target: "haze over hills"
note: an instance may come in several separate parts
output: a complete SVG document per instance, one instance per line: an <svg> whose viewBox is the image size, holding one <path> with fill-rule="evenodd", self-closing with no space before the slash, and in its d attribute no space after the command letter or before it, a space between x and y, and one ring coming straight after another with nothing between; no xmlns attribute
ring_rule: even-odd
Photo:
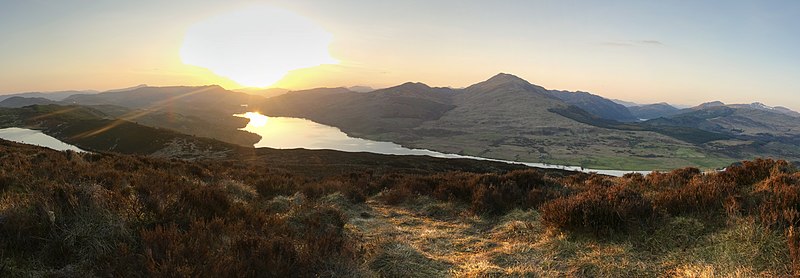
<svg viewBox="0 0 800 278"><path fill-rule="evenodd" d="M680 113L680 109L679 109L668 104L668 103L664 102L660 103L644 105L629 106L627 108L633 116L639 119L652 119L661 117L674 115Z"/></svg>
<svg viewBox="0 0 800 278"><path fill-rule="evenodd" d="M586 92L577 91L576 92L549 90L550 95L557 97L568 104L576 106L592 114L602 118L624 122L630 122L637 121L639 118L632 114L632 111L628 108L611 100Z"/></svg>
<svg viewBox="0 0 800 278"><path fill-rule="evenodd" d="M97 91L85 90L87 91L67 91L45 92L36 92L16 93L10 94L0 95L0 101L13 97L19 97L32 98L34 97L39 98L43 98L55 101L60 101L72 95L79 94L94 94L99 92Z"/></svg>
<svg viewBox="0 0 800 278"><path fill-rule="evenodd" d="M705 154L701 148L652 131L622 131L594 126L564 116L554 111L575 107L554 96L549 91L510 74L500 74L464 89L432 88L422 83L409 83L365 94L340 90L331 94L330 89L293 92L266 100L259 110L266 115L300 117L340 128L352 136L399 143L409 147L426 148L446 152L513 160L607 167L632 168L634 164L653 166L657 165L700 164L710 166L709 161L718 161L714 155ZM623 155L631 164L612 158Z"/></svg>
<svg viewBox="0 0 800 278"><path fill-rule="evenodd" d="M678 109L665 103L625 107L611 100L590 93L549 90L513 75L501 73L487 80L462 89L431 87L423 83L409 82L397 86L366 92L355 92L346 88L322 88L294 91L275 89L276 95L270 97L256 91L245 93L226 90L218 86L185 87L148 87L144 85L94 94L73 94L58 102L41 98L13 97L0 102L0 107L20 107L36 104L83 105L101 112L110 117L249 147L260 139L257 135L239 130L248 120L229 116L247 111L259 111L269 116L301 117L338 128L352 136L398 143L408 147L425 148L444 152L520 161L575 165L598 168L633 169L639 168L654 169L694 165L711 168L724 166L732 161L753 157L759 154L785 157L793 160L800 156L791 145L797 138L796 112L780 107L770 107L759 103L727 105L720 102L711 102L687 109ZM652 119L643 123L638 119Z"/></svg>
<svg viewBox="0 0 800 278"><path fill-rule="evenodd" d="M216 139L243 146L251 146L261 138L254 134L237 129L245 126L248 120L230 115L246 112L248 103L258 103L265 98L229 91L217 86L188 87L184 86L164 87L150 87L142 85L130 88L114 90L93 94L78 93L70 95L58 102L41 98L32 98L12 97L0 102L0 107L16 108L37 104L82 105L104 113L109 117L117 118L154 127L165 128L186 134Z"/></svg>

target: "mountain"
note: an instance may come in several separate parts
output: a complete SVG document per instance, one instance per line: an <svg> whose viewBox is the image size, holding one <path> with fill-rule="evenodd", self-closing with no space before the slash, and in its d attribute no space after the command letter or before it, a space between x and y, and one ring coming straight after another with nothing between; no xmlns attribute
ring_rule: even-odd
<svg viewBox="0 0 800 278"><path fill-rule="evenodd" d="M37 98L41 98L48 99L54 101L60 101L72 95L79 94L95 94L99 92L95 91L87 90L85 91L67 91L45 92L31 92L10 94L4 95L0 95L0 101L13 97Z"/></svg>
<svg viewBox="0 0 800 278"><path fill-rule="evenodd" d="M568 104L576 106L592 114L602 118L624 122L631 122L639 120L625 106L608 99L586 92L579 91L575 92L554 90L548 90L549 94L560 99Z"/></svg>
<svg viewBox="0 0 800 278"><path fill-rule="evenodd" d="M247 125L247 119L232 116L249 110L248 105L261 103L265 98L238 92L228 91L219 86L203 86L195 87L177 86L175 87L140 87L126 91L105 92L91 95L83 94L73 95L65 99L61 104L91 106L118 118L154 127L167 128L187 134L205 137L245 146L252 146L261 138L256 135L238 129Z"/></svg>
<svg viewBox="0 0 800 278"><path fill-rule="evenodd" d="M674 115L680 113L680 109L674 107L666 103L662 102L662 103L651 104L638 106L634 106L628 107L628 109L634 117L645 120Z"/></svg>
<svg viewBox="0 0 800 278"><path fill-rule="evenodd" d="M633 102L616 99L612 99L610 100L618 104L622 105L626 107L639 106L641 106L642 105L634 102Z"/></svg>
<svg viewBox="0 0 800 278"><path fill-rule="evenodd" d="M729 107L736 108L752 109L779 113L795 117L800 117L800 113L784 107L778 106L774 107L768 106L762 103L758 102L747 104L734 104L728 105Z"/></svg>
<svg viewBox="0 0 800 278"><path fill-rule="evenodd" d="M231 91L244 93L252 95L260 96L266 98L282 95L289 92L291 90L280 88L240 88Z"/></svg>
<svg viewBox="0 0 800 278"><path fill-rule="evenodd" d="M780 112L749 105L719 105L715 104L703 105L683 110L678 114L648 121L649 124L695 127L705 130L734 135L770 137L795 137L800 136L800 119Z"/></svg>
<svg viewBox="0 0 800 278"><path fill-rule="evenodd" d="M707 102L691 108L696 110L698 109L702 109L716 107L720 107L725 106L725 103L724 103L720 101L710 101L712 102Z"/></svg>
<svg viewBox="0 0 800 278"><path fill-rule="evenodd" d="M148 85L144 84L134 86L125 88L115 89L104 91L105 93L109 93L120 92L129 91L142 88L149 87Z"/></svg>
<svg viewBox="0 0 800 278"><path fill-rule="evenodd" d="M365 86L353 86L346 88L349 90L356 92L364 93L374 91L375 89L371 87Z"/></svg>
<svg viewBox="0 0 800 278"><path fill-rule="evenodd" d="M269 116L299 117L339 128L351 136L397 143L407 147L424 148L445 152L510 160L589 166L610 169L658 168L699 163L706 165L723 165L731 160L706 153L698 146L678 138L692 138L693 129L684 128L677 132L657 132L643 127L600 118L562 100L546 89L510 74L502 73L463 89L434 88L422 83L409 82L397 86L366 93L357 93L344 89L318 89L292 92L265 100L258 110ZM674 137L666 134L682 134Z"/></svg>
<svg viewBox="0 0 800 278"><path fill-rule="evenodd" d="M357 93L344 88L322 88L292 92L268 99L260 107L260 111L266 115L273 116L284 116L308 118L317 122L338 127L344 131L353 134L363 135L404 130L417 126L425 121L437 119L445 112L453 108L452 101L454 90L446 88L433 88L421 83L408 83L367 93Z"/></svg>
<svg viewBox="0 0 800 278"><path fill-rule="evenodd" d="M191 110L242 111L241 106L263 100L263 97L230 91L216 85L193 87L182 86L168 87L143 87L125 91L117 91L94 94L81 94L73 95L63 100L67 103L85 105L99 105L106 104L138 109L142 108L147 109L178 109L182 111Z"/></svg>
<svg viewBox="0 0 800 278"><path fill-rule="evenodd" d="M85 150L104 152L114 152L128 154L137 154L164 157L190 159L227 158L239 156L250 152L245 148L214 140L187 135L164 129L155 128L137 124L129 121L114 118L98 110L81 106L33 105L20 108L0 108L0 127L21 127L37 129L46 134Z"/></svg>
<svg viewBox="0 0 800 278"><path fill-rule="evenodd" d="M46 98L38 97L28 97L14 96L0 101L0 107L11 108L17 108L32 105L54 104L58 102Z"/></svg>
<svg viewBox="0 0 800 278"><path fill-rule="evenodd" d="M706 143L705 148L711 151L739 158L768 156L796 160L800 157L800 119L781 112L748 105L720 105L715 103L681 110L680 114L649 120L643 124L664 128L669 127L688 127L697 128L711 132L729 135L730 139Z"/></svg>

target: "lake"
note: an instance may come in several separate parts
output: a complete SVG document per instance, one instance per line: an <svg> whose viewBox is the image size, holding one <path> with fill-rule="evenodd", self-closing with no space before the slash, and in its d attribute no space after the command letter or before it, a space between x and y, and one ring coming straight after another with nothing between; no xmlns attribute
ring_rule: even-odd
<svg viewBox="0 0 800 278"><path fill-rule="evenodd" d="M40 131L22 128L5 128L0 130L0 138L11 141L45 147L60 151L69 150L80 152L84 151L72 145L63 142L55 138L45 134Z"/></svg>
<svg viewBox="0 0 800 278"><path fill-rule="evenodd" d="M587 169L576 166L571 166L526 162L520 162L444 153L423 149L412 149L390 142L382 142L350 137L338 128L317 123L306 119L285 117L268 117L256 112L234 115L247 118L251 121L243 130L261 135L262 139L253 146L258 147L266 147L278 149L293 149L297 148L312 149L326 149L350 152L366 152L395 155L423 155L442 158L462 158L520 164L532 167L588 172L595 172L615 176L621 176L627 173L635 172L645 174L651 171L636 171Z"/></svg>

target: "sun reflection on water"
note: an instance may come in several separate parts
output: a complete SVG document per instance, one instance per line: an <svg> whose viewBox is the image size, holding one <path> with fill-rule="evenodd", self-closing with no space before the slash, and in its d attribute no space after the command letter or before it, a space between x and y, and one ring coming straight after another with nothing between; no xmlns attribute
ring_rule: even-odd
<svg viewBox="0 0 800 278"><path fill-rule="evenodd" d="M246 112L246 113L239 115L235 115L247 118L250 120L248 124L249 126L256 127L262 127L266 125L268 121L268 117L257 112Z"/></svg>

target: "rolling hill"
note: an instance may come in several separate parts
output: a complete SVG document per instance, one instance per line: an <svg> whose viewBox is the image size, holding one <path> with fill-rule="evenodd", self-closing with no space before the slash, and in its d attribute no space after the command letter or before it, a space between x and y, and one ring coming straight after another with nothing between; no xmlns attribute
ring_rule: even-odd
<svg viewBox="0 0 800 278"><path fill-rule="evenodd" d="M633 122L640 119L633 115L631 111L623 105L616 103L613 101L591 93L578 91L574 92L554 90L548 90L549 94L560 99L568 104L576 106L591 114L595 115L601 118L623 122Z"/></svg>
<svg viewBox="0 0 800 278"><path fill-rule="evenodd" d="M80 106L40 105L34 105L21 108L0 108L0 127L22 127L40 130L44 133L85 150L104 152L113 152L127 154L134 154L187 159L233 157L253 152L242 147L210 139L192 136L168 130L141 125L125 120L112 117L96 109Z"/></svg>
<svg viewBox="0 0 800 278"><path fill-rule="evenodd" d="M660 103L628 107L628 109L632 115L638 119L642 119L647 120L662 117L675 115L681 113L679 109L672 106L666 103Z"/></svg>
<svg viewBox="0 0 800 278"><path fill-rule="evenodd" d="M408 83L367 93L357 93L344 89L319 89L293 92L265 100L259 110L266 115L299 117L339 128L352 136L398 143L408 147L425 148L446 152L510 160L591 166L601 168L629 169L650 167L657 169L689 164L716 167L727 164L731 160L705 153L702 148L679 139L648 130L624 130L594 125L567 117L553 111L575 107L554 96L546 89L509 74L500 74L464 89L434 88L421 83Z"/></svg>

